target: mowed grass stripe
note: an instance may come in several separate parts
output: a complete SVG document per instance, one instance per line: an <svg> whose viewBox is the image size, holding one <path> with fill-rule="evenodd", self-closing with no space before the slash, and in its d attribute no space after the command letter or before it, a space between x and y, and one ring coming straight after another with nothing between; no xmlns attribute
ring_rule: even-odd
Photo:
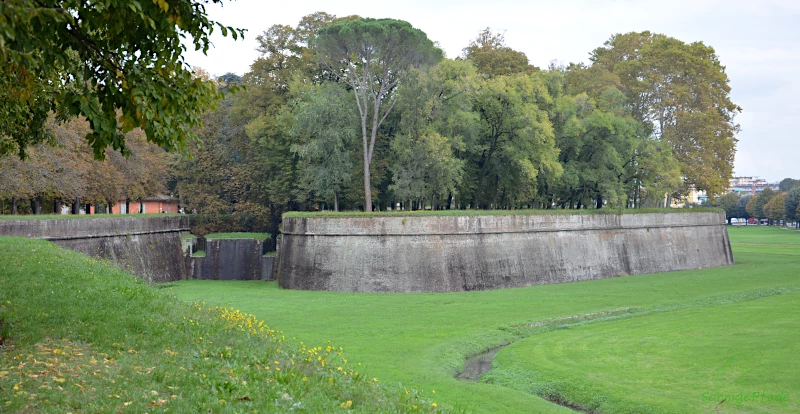
<svg viewBox="0 0 800 414"><path fill-rule="evenodd" d="M573 283L491 291L444 294L365 294L279 290L274 283L254 282L187 281L178 283L174 290L178 296L187 300L200 299L215 303L231 304L257 315L282 330L290 330L305 341L333 341L343 345L351 356L364 364L366 372L393 382L416 385L429 394L435 389L437 398L459 408L477 412L555 412L563 409L528 393L499 385L466 383L455 380L452 375L463 366L465 356L531 335L531 331L512 327L553 319L630 307L639 307L641 312L738 302L794 289L800 282L800 233L772 228L753 227L729 228L737 266L606 279ZM743 245L755 241L763 245Z"/></svg>

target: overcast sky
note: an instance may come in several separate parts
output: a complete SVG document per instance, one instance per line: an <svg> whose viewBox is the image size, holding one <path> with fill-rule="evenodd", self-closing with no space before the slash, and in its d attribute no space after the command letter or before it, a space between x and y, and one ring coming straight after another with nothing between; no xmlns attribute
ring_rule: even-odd
<svg viewBox="0 0 800 414"><path fill-rule="evenodd" d="M730 79L732 100L744 109L736 120L741 126L735 162L734 175L759 176L772 182L787 177L800 178L800 165L796 138L800 109L800 1L713 0L631 1L620 0L570 1L470 1L372 1L340 0L335 2L310 0L276 1L239 0L207 8L211 18L229 26L247 29L244 40L235 41L215 34L212 38L214 46L206 56L198 52L189 52L186 59L190 65L202 67L215 76L230 72L244 74L257 57L255 37L274 24L296 25L303 16L319 11L341 16L356 14L364 17L401 19L424 31L432 41L438 42L450 58L458 56L479 31L487 27L504 33L507 45L526 54L532 64L544 68L553 60L563 63L588 61L589 53L616 33L648 30L674 37L688 43L699 41L714 47Z"/></svg>

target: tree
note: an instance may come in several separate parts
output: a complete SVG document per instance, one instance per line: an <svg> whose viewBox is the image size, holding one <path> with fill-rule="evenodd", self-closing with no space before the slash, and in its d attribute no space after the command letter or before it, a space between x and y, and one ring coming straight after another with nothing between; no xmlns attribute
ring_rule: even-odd
<svg viewBox="0 0 800 414"><path fill-rule="evenodd" d="M800 180L796 180L791 178L785 178L779 183L779 187L780 191L787 192L791 190L800 183Z"/></svg>
<svg viewBox="0 0 800 414"><path fill-rule="evenodd" d="M739 202L741 198L737 193L733 192L729 192L720 197L715 204L716 206L721 208L725 210L727 219L730 223L730 218L739 217L737 213L737 207Z"/></svg>
<svg viewBox="0 0 800 414"><path fill-rule="evenodd" d="M322 62L333 74L352 87L361 120L362 144L364 172L365 212L372 212L372 196L370 171L378 130L397 102L395 91L409 70L438 62L442 56L441 50L435 47L423 32L404 21L388 19L363 19L341 21L320 29L311 43Z"/></svg>
<svg viewBox="0 0 800 414"><path fill-rule="evenodd" d="M238 212L243 200L244 192L250 180L242 166L247 150L240 145L247 140L244 134L244 127L233 121L231 116L232 96L227 93L216 109L205 113L202 118L203 126L196 131L203 144L190 146L188 150L191 157L175 157L172 167L176 180L175 189L181 200L181 204L196 210L200 213L217 215ZM201 75L206 71L195 67L196 74Z"/></svg>
<svg viewBox="0 0 800 414"><path fill-rule="evenodd" d="M505 44L504 33L492 33L488 27L479 33L477 38L471 41L468 47L464 48L462 52L462 57L475 65L479 73L483 74L490 77L523 73L531 73L537 69L530 65L527 56L523 53L512 49Z"/></svg>
<svg viewBox="0 0 800 414"><path fill-rule="evenodd" d="M785 218L785 205L786 193L779 193L774 196L765 204L763 208L765 217L766 217L772 220L781 220Z"/></svg>
<svg viewBox="0 0 800 414"><path fill-rule="evenodd" d="M396 161L391 166L393 177L393 184L389 187L400 199L406 201L427 199L431 201L432 208L436 209L437 203L442 197L455 192L462 179L464 160L454 157L452 144L450 140L436 132L429 132L416 136L401 135L395 138L391 144ZM411 203L407 203L407 208L411 209Z"/></svg>
<svg viewBox="0 0 800 414"><path fill-rule="evenodd" d="M581 207L591 203L602 205L603 199L613 205L657 205L662 202L664 193L673 193L680 185L680 169L667 143L653 138L649 130L632 118L628 98L621 92L619 78L598 65L588 67L572 64L565 68L550 67L548 77L551 81L551 94L557 98L554 109L550 111L561 153L560 158L565 167L565 173L563 177L559 204L570 207Z"/></svg>
<svg viewBox="0 0 800 414"><path fill-rule="evenodd" d="M474 139L478 118L471 108L471 100L476 80L476 71L472 64L461 60L444 60L427 70L412 70L398 91L399 100L396 110L398 115L397 126L390 127L398 132L390 143L392 182L388 189L405 204L405 209L412 209L414 200L421 209L428 200L433 207L442 206L449 209L459 194L458 189L463 180L465 160L460 156L464 155L465 141Z"/></svg>
<svg viewBox="0 0 800 414"><path fill-rule="evenodd" d="M756 213L756 209L755 207L757 199L758 201L759 195L754 195L756 196L751 196L748 200L746 204L745 210L751 218L760 218Z"/></svg>
<svg viewBox="0 0 800 414"><path fill-rule="evenodd" d="M557 158L559 152L555 145L553 129L546 110L552 100L542 79L520 74L492 78L485 81L478 87L473 98L473 110L479 114L479 127L475 141L466 143L470 157L470 168L474 170L472 201L473 208L485 208L492 205L496 208L501 202L506 205L535 198L540 171L558 178L563 170ZM487 195L486 187L492 188Z"/></svg>
<svg viewBox="0 0 800 414"><path fill-rule="evenodd" d="M776 195L776 192L769 188L765 188L762 192L757 195L753 200L753 207L752 212L750 212L752 216L760 219L763 218L769 218L764 210L764 206Z"/></svg>
<svg viewBox="0 0 800 414"><path fill-rule="evenodd" d="M787 193L784 204L785 214L785 218L788 220L796 220L800 219L797 213L798 208L800 208L800 186L796 186Z"/></svg>
<svg viewBox="0 0 800 414"><path fill-rule="evenodd" d="M357 116L348 103L352 99L342 86L329 82L321 85L307 88L302 95L302 100L294 112L295 123L291 133L296 143L291 146L292 151L297 154L303 162L300 168L311 192L328 199L333 199L334 211L339 211L339 200L343 187L349 183L353 168L350 155L358 136L355 120Z"/></svg>
<svg viewBox="0 0 800 414"><path fill-rule="evenodd" d="M591 57L592 63L618 76L631 105L633 116L653 132L656 137L669 143L674 156L678 160L686 186L692 185L713 195L724 193L732 172L738 126L733 119L742 109L730 101L729 79L713 48L698 42L688 44L670 37L645 31L614 35L601 47L594 50Z"/></svg>
<svg viewBox="0 0 800 414"><path fill-rule="evenodd" d="M0 155L15 152L24 158L26 147L47 140L46 121L49 112L54 111L61 120L80 115L88 120L92 131L86 136L96 159L105 158L105 148L109 146L125 155L130 155L124 134L138 127L144 130L148 140L165 148L182 150L187 142L197 138L191 128L199 126L202 113L213 107L221 96L214 85L193 76L183 59L182 39L189 35L196 50L207 51L210 43L209 36L216 26L224 34L237 38L244 32L207 19L204 2L185 0L90 2L75 0L8 0L0 8L0 98Z"/></svg>
<svg viewBox="0 0 800 414"><path fill-rule="evenodd" d="M748 212L746 208L749 201L754 197L751 195L744 195L738 200L736 207L734 217L743 218L749 218L752 216Z"/></svg>
<svg viewBox="0 0 800 414"><path fill-rule="evenodd" d="M78 117L58 124L50 119L48 127L52 132L56 145L40 144L29 146L25 160L14 157L6 157L0 165L0 198L28 199L32 201L32 214L41 214L43 200L54 200L54 212L60 213L61 200L72 200L72 204L89 203L101 203L110 209L119 200L136 199L164 193L168 176L166 154L162 148L146 141L142 130L136 129L126 134L125 139L132 154L127 158L109 148L106 149L106 158L102 161L95 161L93 151L84 138L90 129L88 122Z"/></svg>

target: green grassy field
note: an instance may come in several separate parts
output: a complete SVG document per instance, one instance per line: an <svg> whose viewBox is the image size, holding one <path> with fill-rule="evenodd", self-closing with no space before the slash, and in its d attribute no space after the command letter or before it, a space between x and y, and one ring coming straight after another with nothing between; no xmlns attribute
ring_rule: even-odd
<svg viewBox="0 0 800 414"><path fill-rule="evenodd" d="M792 412L800 398L800 372L790 356L798 354L796 314L800 287L800 232L775 228L729 228L737 266L617 278L574 283L492 291L445 294L362 294L279 290L274 283L250 282L186 281L173 287L179 298L234 305L307 342L332 341L343 346L347 357L362 364L365 373L385 381L416 388L457 409L479 412L557 412L569 410L540 398L537 394L608 412ZM514 343L497 354L494 369L479 383L461 382L453 378L468 355L506 343ZM735 402L737 394L757 392L786 393L789 405ZM526 327L537 322L632 307L632 311L578 323L556 322L544 326ZM729 403L716 407L717 395L734 393Z"/></svg>
<svg viewBox="0 0 800 414"><path fill-rule="evenodd" d="M441 412L433 397L367 376L356 363L347 361L338 344L330 342L301 342L235 309L183 302L170 293L168 286L154 287L104 262L92 259L42 240L0 237L0 413L115 413L174 412L182 413L263 412Z"/></svg>

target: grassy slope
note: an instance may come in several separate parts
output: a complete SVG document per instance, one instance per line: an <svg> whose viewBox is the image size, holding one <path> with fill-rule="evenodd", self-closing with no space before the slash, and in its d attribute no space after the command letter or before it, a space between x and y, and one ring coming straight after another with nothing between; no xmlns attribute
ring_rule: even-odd
<svg viewBox="0 0 800 414"><path fill-rule="evenodd" d="M363 363L368 374L392 381L418 385L426 391L436 390L437 398L458 408L483 412L557 412L560 408L528 393L490 384L463 383L452 378L452 374L461 367L465 355L535 334L545 329L520 329L511 327L549 319L636 306L638 312L739 302L782 292L800 290L797 249L800 244L800 234L784 230L755 228L732 228L730 232L738 265L731 267L667 273L493 291L446 294L357 294L326 292L286 291L278 289L274 283L250 282L189 281L180 283L175 289L179 297L233 304L307 340L316 342L330 340L344 345L352 357ZM779 238L782 242L764 246L761 242Z"/></svg>
<svg viewBox="0 0 800 414"><path fill-rule="evenodd" d="M321 212L288 212L283 214L283 218L360 218L406 216L475 216L498 215L576 215L599 214L620 214L675 213L720 212L721 209L713 208L673 209L674 208L660 209L625 209L621 210L609 209L595 209L563 210L559 209L549 210L428 210L406 211L384 211L367 213L356 211L333 212L329 211Z"/></svg>
<svg viewBox="0 0 800 414"><path fill-rule="evenodd" d="M348 361L338 346L324 342L305 345L261 324L250 316L237 311L186 303L112 266L40 240L0 237L0 412L129 412L166 411L191 413L204 412L287 412L291 410L314 412L405 412L414 410L435 411L430 398L364 376L357 364Z"/></svg>

